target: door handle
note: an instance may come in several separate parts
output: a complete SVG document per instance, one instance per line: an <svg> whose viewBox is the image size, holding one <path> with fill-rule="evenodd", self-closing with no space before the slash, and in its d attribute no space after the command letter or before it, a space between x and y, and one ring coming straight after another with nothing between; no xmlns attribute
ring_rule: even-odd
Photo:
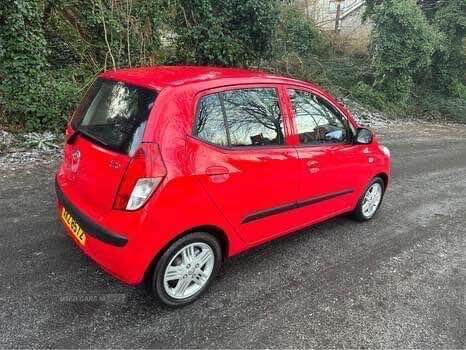
<svg viewBox="0 0 466 350"><path fill-rule="evenodd" d="M221 183L226 182L229 178L229 171L226 167L220 166L212 166L207 168L205 172L209 177L210 181L214 183Z"/></svg>
<svg viewBox="0 0 466 350"><path fill-rule="evenodd" d="M221 166L210 166L205 170L206 175L222 175L229 174L229 170L225 167Z"/></svg>
<svg viewBox="0 0 466 350"><path fill-rule="evenodd" d="M313 174L314 174L320 171L320 166L318 161L314 160L310 160L306 162L306 164L310 173Z"/></svg>

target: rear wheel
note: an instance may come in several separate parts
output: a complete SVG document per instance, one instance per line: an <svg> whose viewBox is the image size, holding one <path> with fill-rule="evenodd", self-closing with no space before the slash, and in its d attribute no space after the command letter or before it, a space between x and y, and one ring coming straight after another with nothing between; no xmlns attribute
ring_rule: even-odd
<svg viewBox="0 0 466 350"><path fill-rule="evenodd" d="M187 305L197 299L207 288L217 273L221 265L222 259L222 252L221 247L217 239L208 233L200 232L195 232L185 236L173 243L162 255L158 261L153 271L151 287L152 291L161 302L168 306L174 307Z"/></svg>
<svg viewBox="0 0 466 350"><path fill-rule="evenodd" d="M379 208L383 198L384 190L384 181L379 177L377 177L372 180L364 193L360 199L353 213L354 218L360 221L365 221L369 220L373 218Z"/></svg>

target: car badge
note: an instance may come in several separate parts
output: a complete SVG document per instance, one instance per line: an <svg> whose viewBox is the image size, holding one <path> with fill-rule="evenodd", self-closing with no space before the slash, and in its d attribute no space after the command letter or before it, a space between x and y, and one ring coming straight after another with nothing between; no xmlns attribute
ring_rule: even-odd
<svg viewBox="0 0 466 350"><path fill-rule="evenodd" d="M122 166L121 165L118 161L114 160L111 160L109 163L109 167L113 169L118 169Z"/></svg>
<svg viewBox="0 0 466 350"><path fill-rule="evenodd" d="M75 173L78 171L80 160L81 154L79 150L75 150L72 154L71 161L71 170L74 174Z"/></svg>

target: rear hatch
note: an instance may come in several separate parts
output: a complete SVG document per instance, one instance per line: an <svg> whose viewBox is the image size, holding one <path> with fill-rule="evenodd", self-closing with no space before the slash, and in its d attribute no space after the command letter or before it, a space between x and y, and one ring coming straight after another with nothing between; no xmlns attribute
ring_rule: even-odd
<svg viewBox="0 0 466 350"><path fill-rule="evenodd" d="M96 214L104 214L112 209L116 194L129 163L141 144L148 118L156 97L156 91L133 86L117 81L98 79L86 94L71 121L71 127L67 131L67 141L65 145L65 156L62 170L67 180L69 190L73 196L79 196L79 202L92 210Z"/></svg>

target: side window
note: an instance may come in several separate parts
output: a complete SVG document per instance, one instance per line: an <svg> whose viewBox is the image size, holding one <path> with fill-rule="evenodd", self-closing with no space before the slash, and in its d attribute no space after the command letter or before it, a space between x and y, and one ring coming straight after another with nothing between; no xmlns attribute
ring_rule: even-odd
<svg viewBox="0 0 466 350"><path fill-rule="evenodd" d="M250 89L241 89L229 91L221 93L225 109L227 123L230 140L230 145L235 147L246 146L256 146L279 145L284 144L284 129L280 111L279 103L276 89L272 88L254 88Z"/></svg>
<svg viewBox="0 0 466 350"><path fill-rule="evenodd" d="M223 146L228 146L228 141L227 132L225 126L224 116L222 110L219 97L216 93L213 95L208 95L201 98L199 105L196 129L196 135L200 138L211 143Z"/></svg>
<svg viewBox="0 0 466 350"><path fill-rule="evenodd" d="M280 145L284 144L284 128L276 88L252 88L250 89L240 89L223 92L202 97L199 103L195 134L200 138L211 143L223 146L232 146L236 147L247 146L257 146Z"/></svg>
<svg viewBox="0 0 466 350"><path fill-rule="evenodd" d="M325 102L311 93L303 91L290 89L289 94L295 117L300 144L340 143L348 141L350 135L346 120L337 112Z"/></svg>

